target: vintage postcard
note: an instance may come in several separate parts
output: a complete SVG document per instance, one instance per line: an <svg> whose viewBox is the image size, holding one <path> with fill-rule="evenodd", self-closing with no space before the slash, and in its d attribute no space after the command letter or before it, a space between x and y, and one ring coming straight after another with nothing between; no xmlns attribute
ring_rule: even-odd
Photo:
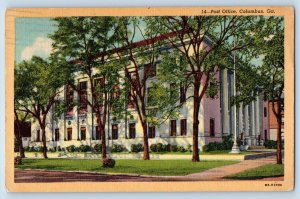
<svg viewBox="0 0 300 199"><path fill-rule="evenodd" d="M294 186L294 11L292 7L196 7L192 8L78 8L8 9L6 16L6 188L12 192L138 192L235 191L292 191Z"/></svg>

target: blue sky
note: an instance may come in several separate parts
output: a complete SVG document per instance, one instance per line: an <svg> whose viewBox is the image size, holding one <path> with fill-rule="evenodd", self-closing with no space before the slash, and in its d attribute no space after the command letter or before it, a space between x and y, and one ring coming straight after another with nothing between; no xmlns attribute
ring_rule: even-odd
<svg viewBox="0 0 300 199"><path fill-rule="evenodd" d="M19 63L24 60L28 60L34 55L39 56L43 58L47 58L51 52L51 41L47 36L57 30L56 23L49 18L16 18L16 62ZM140 40L143 38L137 32L135 36L136 40ZM144 24L142 23L139 25L144 26Z"/></svg>
<svg viewBox="0 0 300 199"><path fill-rule="evenodd" d="M51 49L51 40L47 38L48 35L56 30L55 23L49 18L16 18L16 62L18 63L25 59L30 59L31 55L36 55L40 56L44 58L48 56Z"/></svg>

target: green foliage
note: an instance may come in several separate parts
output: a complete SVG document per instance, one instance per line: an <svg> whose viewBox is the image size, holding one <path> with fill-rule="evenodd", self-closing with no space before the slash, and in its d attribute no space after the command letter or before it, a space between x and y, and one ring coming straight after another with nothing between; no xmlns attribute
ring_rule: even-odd
<svg viewBox="0 0 300 199"><path fill-rule="evenodd" d="M269 149L276 149L277 147L277 141L269 140L268 140L264 142L264 146Z"/></svg>
<svg viewBox="0 0 300 199"><path fill-rule="evenodd" d="M151 144L150 146L150 150L153 152L170 152L170 145L168 144L165 145L161 143L156 143L158 144Z"/></svg>
<svg viewBox="0 0 300 199"><path fill-rule="evenodd" d="M66 147L66 150L69 152L78 152L79 150L79 148L74 145L69 145L71 146Z"/></svg>
<svg viewBox="0 0 300 199"><path fill-rule="evenodd" d="M124 148L122 145L118 144L113 144L112 149L111 147L111 152L121 152L125 149Z"/></svg>
<svg viewBox="0 0 300 199"><path fill-rule="evenodd" d="M88 152L92 150L92 148L88 145L81 145L78 147L78 151L81 152Z"/></svg>
<svg viewBox="0 0 300 199"><path fill-rule="evenodd" d="M131 147L131 152L137 153L143 151L143 147L144 148L142 144L140 143L136 144L132 144Z"/></svg>
<svg viewBox="0 0 300 199"><path fill-rule="evenodd" d="M95 144L93 148L94 151L97 152L102 152L102 145L100 144Z"/></svg>
<svg viewBox="0 0 300 199"><path fill-rule="evenodd" d="M232 149L233 143L231 136L229 135L230 136L225 136L223 137L223 141L221 142L211 142L208 144L203 146L203 151L206 152L215 151L224 150L228 150ZM242 143L242 141L238 139L237 143L239 147Z"/></svg>
<svg viewBox="0 0 300 199"><path fill-rule="evenodd" d="M113 168L115 165L116 161L113 159L103 159L102 162L102 167L107 168Z"/></svg>

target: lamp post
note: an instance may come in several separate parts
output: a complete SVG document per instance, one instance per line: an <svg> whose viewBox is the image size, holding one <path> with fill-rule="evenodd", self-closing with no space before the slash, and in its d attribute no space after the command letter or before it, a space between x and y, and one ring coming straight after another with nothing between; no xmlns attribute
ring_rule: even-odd
<svg viewBox="0 0 300 199"><path fill-rule="evenodd" d="M234 133L234 141L231 152L230 153L236 154L240 153L240 151L239 147L237 143L237 128L236 107L236 103L234 103L233 112L234 110L234 129L233 127ZM233 87L233 94L235 100L236 98L236 54L234 49L233 56ZM236 39L234 36L234 48L235 46L235 39Z"/></svg>

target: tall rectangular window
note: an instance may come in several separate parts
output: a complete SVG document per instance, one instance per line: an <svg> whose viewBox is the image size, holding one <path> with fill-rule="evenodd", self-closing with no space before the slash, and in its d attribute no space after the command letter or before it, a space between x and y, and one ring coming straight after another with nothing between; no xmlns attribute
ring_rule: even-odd
<svg viewBox="0 0 300 199"><path fill-rule="evenodd" d="M71 141L72 139L72 128L67 128L67 141Z"/></svg>
<svg viewBox="0 0 300 199"><path fill-rule="evenodd" d="M182 103L186 101L186 97L185 88L184 86L180 86L180 103Z"/></svg>
<svg viewBox="0 0 300 199"><path fill-rule="evenodd" d="M129 139L133 139L137 136L136 135L135 123L130 123L129 126Z"/></svg>
<svg viewBox="0 0 300 199"><path fill-rule="evenodd" d="M181 119L180 123L181 125L181 136L186 136L187 134L187 122L186 121L188 120L184 119Z"/></svg>
<svg viewBox="0 0 300 199"><path fill-rule="evenodd" d="M57 127L55 130L55 141L59 141L59 129Z"/></svg>
<svg viewBox="0 0 300 199"><path fill-rule="evenodd" d="M149 126L148 124L148 138L155 138L155 126Z"/></svg>
<svg viewBox="0 0 300 199"><path fill-rule="evenodd" d="M176 132L177 131L176 127L177 129L176 124L176 120L171 120L170 123L170 135L175 137L176 136Z"/></svg>
<svg viewBox="0 0 300 199"><path fill-rule="evenodd" d="M95 129L96 133L95 138L97 140L101 140L101 131L100 126L96 126Z"/></svg>
<svg viewBox="0 0 300 199"><path fill-rule="evenodd" d="M215 122L214 118L210 118L210 136L213 137L215 136Z"/></svg>
<svg viewBox="0 0 300 199"><path fill-rule="evenodd" d="M79 82L79 98L80 108L80 112L81 114L85 114L87 111L87 81L83 81L85 82Z"/></svg>
<svg viewBox="0 0 300 199"><path fill-rule="evenodd" d="M102 90L105 85L104 86L105 81L104 83L104 78L98 78L94 80L95 94L95 98L93 100L95 104L100 106L101 108L103 105L103 94Z"/></svg>
<svg viewBox="0 0 300 199"><path fill-rule="evenodd" d="M118 124L113 124L112 127L112 138L113 140L117 140L118 138Z"/></svg>
<svg viewBox="0 0 300 199"><path fill-rule="evenodd" d="M134 102L133 99L134 101L132 94L133 92L130 85L128 85L127 101L127 103L128 108L134 108Z"/></svg>
<svg viewBox="0 0 300 199"><path fill-rule="evenodd" d="M73 110L73 103L74 93L72 88L68 83L66 86L66 102L67 110L67 114L71 114L71 113Z"/></svg>
<svg viewBox="0 0 300 199"><path fill-rule="evenodd" d="M40 130L37 130L36 134L37 132L36 137L36 142L40 142L41 138L40 140Z"/></svg>
<svg viewBox="0 0 300 199"><path fill-rule="evenodd" d="M86 127L81 127L80 130L80 135L81 137L80 136L81 140L86 140Z"/></svg>
<svg viewBox="0 0 300 199"><path fill-rule="evenodd" d="M149 63L151 64L145 64L144 67L144 73L145 79L149 78L157 76L156 75L156 64L152 63L154 64Z"/></svg>
<svg viewBox="0 0 300 199"><path fill-rule="evenodd" d="M268 108L264 107L264 117L267 117L267 109Z"/></svg>

